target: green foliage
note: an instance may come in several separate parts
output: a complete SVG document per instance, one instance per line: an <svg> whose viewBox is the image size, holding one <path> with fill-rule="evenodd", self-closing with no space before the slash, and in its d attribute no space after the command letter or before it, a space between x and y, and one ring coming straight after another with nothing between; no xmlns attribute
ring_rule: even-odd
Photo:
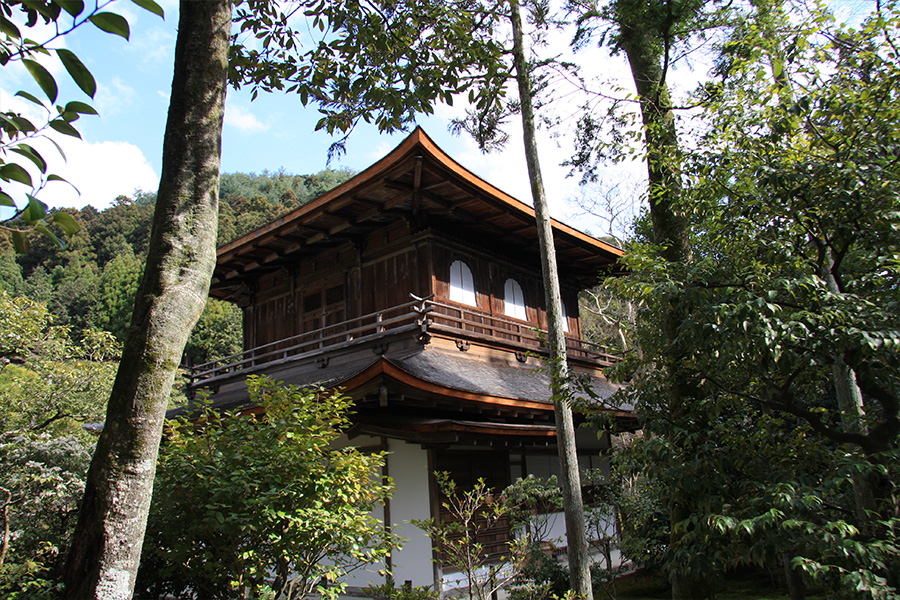
<svg viewBox="0 0 900 600"><path fill-rule="evenodd" d="M400 130L421 114L432 114L437 101L452 104L456 95L469 92L471 101L483 109L497 100L495 80L504 80L508 71L502 63L504 48L494 40L494 26L505 8L459 0L435 2L407 1L396 3L361 4L357 2L305 0L293 5L282 5L264 0L248 0L235 7L235 30L228 78L234 86L251 85L253 97L260 91L284 90L298 95L303 106L314 102L323 116L315 128L346 135L332 147L331 152L342 151L345 138L360 121L374 123L381 132ZM309 44L307 28L292 29L290 16L298 11L306 12L312 28L318 32L316 44Z"/></svg>
<svg viewBox="0 0 900 600"><path fill-rule="evenodd" d="M265 171L261 174L230 173L222 174L220 185L220 206L218 242L222 244L246 234L310 201L347 180L353 175L353 171L327 169L311 175L291 175L280 169L273 173Z"/></svg>
<svg viewBox="0 0 900 600"><path fill-rule="evenodd" d="M665 548L662 564L668 572L706 578L736 564L777 565L784 554L800 569L844 597L885 598L897 595L897 460L900 384L897 317L900 312L900 228L897 91L900 68L892 40L899 29L893 6L855 30L834 26L818 11L796 28L786 51L790 62L777 66L777 55L756 47L753 36L731 39L715 97L705 97L709 127L699 150L687 159L681 208L692 219L692 260L676 264L665 260L665 249L641 239L628 256L631 275L620 283L621 292L639 307L636 333L643 353L617 367L621 376L637 374L628 393L652 435L636 444L626 459L670 498L691 498L691 509L671 504L671 527L678 542ZM861 392L864 411L860 417L839 400L844 364ZM671 372L652 368L673 356L682 357ZM872 492L868 513L861 514L860 490ZM672 380L678 380L681 406L671 406ZM674 329L668 329L673 313L679 317Z"/></svg>
<svg viewBox="0 0 900 600"><path fill-rule="evenodd" d="M143 271L143 262L137 259L131 253L121 253L105 265L99 279L97 303L93 306L90 315L90 320L98 326L114 335L120 342L124 342L127 328L131 322L135 296L137 292L140 277Z"/></svg>
<svg viewBox="0 0 900 600"><path fill-rule="evenodd" d="M618 518L619 548L623 556L639 565L652 570L660 567L667 552L671 525L668 512L666 492L660 481L642 474L633 474L642 463L637 459L634 463L626 462L614 469L612 486L616 514ZM626 453L627 458L632 459L633 455Z"/></svg>
<svg viewBox="0 0 900 600"><path fill-rule="evenodd" d="M568 568L553 557L550 553L534 547L527 555L521 567L521 571L508 589L508 597L512 600L540 600L564 597L570 588Z"/></svg>
<svg viewBox="0 0 900 600"><path fill-rule="evenodd" d="M8 522L10 533L7 565L20 565L7 573L11 581L26 576L21 571L33 564L35 573L54 570L59 567L73 530L93 446L73 436L54 437L48 433L20 431L0 434L0 464L4 465L0 478L0 488L10 493L7 505Z"/></svg>
<svg viewBox="0 0 900 600"><path fill-rule="evenodd" d="M40 91L37 96L26 90L19 90L14 94L37 106L45 116L36 124L21 112L10 110L0 112L0 205L14 209L13 216L2 221L1 228L9 232L14 248L21 253L27 252L31 243L29 237L33 232L45 236L61 248L66 247L50 226L70 238L80 230L80 226L71 214L63 211L47 212L47 206L38 197L48 183L56 181L66 183L64 179L50 171L51 164L32 145L35 139L44 138L53 142L64 161L64 154L48 134L55 133L81 138L74 124L83 115L97 115L96 109L83 102L74 100L58 105L58 87L54 77L44 64L54 55L73 81L88 97L93 98L96 91L96 82L88 69L70 49L51 49L51 42L88 23L110 33L128 38L128 23L122 16L105 10L111 1L99 2L87 10L83 2L9 0L0 6L0 67L19 61L30 74ZM10 193L10 183L21 184L28 189L25 206L17 207ZM36 41L28 33L40 23L52 31L48 40ZM152 0L141 0L136 4L162 17L162 9ZM36 180L31 176L35 168L39 174ZM24 32L15 22L24 22Z"/></svg>
<svg viewBox="0 0 900 600"><path fill-rule="evenodd" d="M209 299L192 333L185 350L185 354L190 363L196 365L233 355L241 351L242 329L242 310L234 304Z"/></svg>
<svg viewBox="0 0 900 600"><path fill-rule="evenodd" d="M449 515L445 520L431 519L412 521L416 526L426 531L441 554L441 562L462 573L470 599L487 600L496 591L515 581L520 593L546 593L548 587L541 573L550 569L542 560L546 544L553 545L547 538L547 513L561 508L561 493L554 480L545 481L532 477L518 480L496 497L480 478L471 490L460 490L447 472L436 472L435 477L442 496L442 505ZM508 518L514 534L500 557L491 555L479 539L480 535Z"/></svg>
<svg viewBox="0 0 900 600"><path fill-rule="evenodd" d="M0 596L8 600L51 600L58 597L61 588L61 584L53 580L44 564L29 560L23 563L10 563L0 565Z"/></svg>
<svg viewBox="0 0 900 600"><path fill-rule="evenodd" d="M366 455L352 448L336 450L329 447L348 424L346 415L351 400L331 391L304 390L251 376L248 380L250 399L264 411L256 415L220 414L208 408L169 424L169 433L161 453L138 584L138 597L155 597L165 593L180 598L202 596L223 597L247 594L254 598L268 589L275 598L302 598L314 592L333 598L343 589L338 579L349 570L383 560L397 542L368 511L387 497L391 486L380 481L377 474L384 461L381 454Z"/></svg>
<svg viewBox="0 0 900 600"><path fill-rule="evenodd" d="M0 288L11 295L17 295L24 290L25 284L22 274L21 269L15 260L15 256L13 252L3 251L0 254Z"/></svg>
<svg viewBox="0 0 900 600"><path fill-rule="evenodd" d="M100 422L116 366L111 360L117 356L119 347L109 334L99 331L84 332L82 345L73 345L67 328L53 325L53 318L45 306L22 297L12 298L0 291L0 387L4 394L4 401L0 409L0 431L41 430L60 435L72 435L83 439L86 435L80 424L87 422Z"/></svg>
<svg viewBox="0 0 900 600"><path fill-rule="evenodd" d="M518 478L502 492L500 500L509 519L511 529L516 533L528 536L530 545L549 541L548 536L550 525L549 521L554 514L563 510L562 492L554 475L545 480L530 474L524 478Z"/></svg>
<svg viewBox="0 0 900 600"><path fill-rule="evenodd" d="M362 591L365 596L374 600L439 600L441 594L429 587L405 585L396 588L393 581L389 580L382 584L365 586Z"/></svg>
<svg viewBox="0 0 900 600"><path fill-rule="evenodd" d="M16 257L11 247L0 250L0 288L48 305L57 325L69 326L72 339L79 340L95 329L105 330L121 341L130 322L134 297L146 255L156 194L137 192L133 197L119 196L110 208L100 211L88 206L72 213L82 225L82 229L70 239L66 250L60 251L44 238L32 238L30 253ZM279 217L344 181L352 175L350 171L328 169L312 175L293 175L280 171L259 175L229 174L223 175L219 240L225 242ZM211 300L200 319L186 349L186 355L195 364L232 354L240 350L242 339L242 314L233 305ZM253 201L241 194L249 194Z"/></svg>
<svg viewBox="0 0 900 600"><path fill-rule="evenodd" d="M73 528L94 440L83 428L84 423L101 421L116 365L109 360L117 355L118 347L108 333L94 330L85 332L80 345L70 341L68 328L53 325L53 318L45 305L0 291L0 389L4 393L0 409L0 501L4 505L9 531L9 548L0 564L0 589L7 598L49 598L57 588L52 579L64 556Z"/></svg>
<svg viewBox="0 0 900 600"><path fill-rule="evenodd" d="M264 171L260 174L230 173L222 173L220 184L220 195L223 201L230 204L241 198L246 199L262 196L271 204L281 204L286 212L306 203L328 191L352 177L356 173L347 169L326 169L312 175L294 175L279 169L274 172Z"/></svg>

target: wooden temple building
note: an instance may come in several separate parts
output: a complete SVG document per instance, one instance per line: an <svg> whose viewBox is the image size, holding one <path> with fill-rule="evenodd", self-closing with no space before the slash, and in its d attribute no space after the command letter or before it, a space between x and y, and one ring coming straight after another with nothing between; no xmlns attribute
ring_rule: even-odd
<svg viewBox="0 0 900 600"><path fill-rule="evenodd" d="M528 473L547 477L557 471L554 419L546 375L536 371L546 353L541 334L546 320L534 210L472 174L446 154L419 128L381 160L338 187L281 218L220 248L210 295L236 304L243 309L244 352L191 368L191 389L209 388L213 406L232 410L247 405L245 378L249 374L265 374L284 383L342 388L356 402L347 444L390 451L385 468L397 490L381 515L408 543L391 557L393 580L428 586L445 576L426 536L408 521L441 514L431 472L448 470L462 487L481 477L497 489ZM607 398L616 390L600 372L616 358L582 339L577 294L615 267L620 250L556 221L553 225L564 304L570 368L589 376L596 395ZM577 439L584 466L599 466L609 438L581 429ZM499 530L483 542L502 546L509 532ZM350 584L362 585L378 576L368 573ZM618 417L631 420L625 410Z"/></svg>

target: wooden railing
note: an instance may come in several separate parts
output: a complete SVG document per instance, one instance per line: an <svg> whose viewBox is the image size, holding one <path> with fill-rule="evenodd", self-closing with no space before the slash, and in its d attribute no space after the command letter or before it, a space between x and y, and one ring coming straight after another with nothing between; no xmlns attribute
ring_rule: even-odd
<svg viewBox="0 0 900 600"><path fill-rule="evenodd" d="M426 302L431 308L429 316L433 322L428 329L430 333L441 333L463 337L493 345L498 345L515 350L529 351L539 354L547 354L547 331L539 330L524 322L497 315L491 315L476 309L457 304L451 304L430 300ZM608 348L577 338L566 336L567 356L572 359L585 361L600 366L609 366L617 362L618 357L608 352Z"/></svg>
<svg viewBox="0 0 900 600"><path fill-rule="evenodd" d="M285 338L219 359L190 367L189 372L190 385L207 384L240 371L253 371L256 366L272 366L282 363L300 360L382 337L387 333L398 333L404 330L416 330L417 313L413 309L421 304L422 300L414 300L407 303Z"/></svg>
<svg viewBox="0 0 900 600"><path fill-rule="evenodd" d="M514 351L547 354L546 333L533 328L524 322L485 313L474 308L434 301L432 296L421 298L411 295L412 301L400 305L278 340L235 354L188 368L189 387L210 385L237 375L245 375L262 369L289 362L304 360L379 339L385 336L407 333L425 341L436 334ZM570 359L596 366L610 366L618 359L604 347L576 338L567 337L567 352Z"/></svg>

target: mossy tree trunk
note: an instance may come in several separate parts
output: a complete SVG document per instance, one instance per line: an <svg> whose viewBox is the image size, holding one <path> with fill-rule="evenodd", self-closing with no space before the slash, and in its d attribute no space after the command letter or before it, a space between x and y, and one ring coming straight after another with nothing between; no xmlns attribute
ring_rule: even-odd
<svg viewBox="0 0 900 600"><path fill-rule="evenodd" d="M640 104L646 151L649 202L654 242L660 246L662 257L670 263L687 264L692 258L689 221L679 209L679 202L682 191L678 140L674 112L666 82L668 53L667 33L675 23L675 17L669 22L656 23L657 27L651 26L641 18L645 4L637 0L618 0L615 14L620 35L619 44L627 57ZM675 342L684 313L673 305L665 317L663 327L667 346L661 366L668 376L667 406L673 420L683 419L692 408L692 378L682 369L683 359ZM708 597L709 590L702 576L689 573L688 569L675 567L670 573L673 600L697 600ZM674 525L688 519L693 512L692 499L677 489L671 489L670 507L672 530L669 546L676 547L684 533Z"/></svg>
<svg viewBox="0 0 900 600"><path fill-rule="evenodd" d="M107 410L105 425L92 460L73 541L64 570L65 599L131 599L147 519L162 428L173 381L187 338L204 306L214 265L217 224L219 166L232 6L230 0L208 0L201 2L181 1L171 98L164 140L162 172L147 260Z"/></svg>

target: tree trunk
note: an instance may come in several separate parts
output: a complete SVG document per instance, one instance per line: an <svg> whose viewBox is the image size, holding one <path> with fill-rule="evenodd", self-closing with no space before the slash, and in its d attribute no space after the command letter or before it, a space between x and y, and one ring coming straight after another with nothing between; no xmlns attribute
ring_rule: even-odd
<svg viewBox="0 0 900 600"><path fill-rule="evenodd" d="M563 494L571 587L582 600L593 600L584 512L575 440L573 417L570 405L562 306L551 221L543 186L536 141L530 75L527 66L523 44L522 27L518 0L510 0L510 13L514 42L514 62L520 99L526 159L536 217L542 267L545 299L547 307L550 360L551 397L554 403L558 451L561 469L561 486Z"/></svg>
<svg viewBox="0 0 900 600"><path fill-rule="evenodd" d="M866 414L862 395L855 372L845 361L843 355L837 354L832 365L832 379L841 415L842 426L845 432L864 435L868 433L865 421ZM871 515L877 510L875 486L864 474L857 472L852 477L856 515L861 530L867 534L871 533L872 521ZM833 271L834 265L830 250L826 248L824 252L825 259L820 273L825 280L830 293L839 294L844 293Z"/></svg>
<svg viewBox="0 0 900 600"><path fill-rule="evenodd" d="M65 599L131 599L148 515L159 444L172 384L187 338L205 304L215 260L219 165L231 20L231 0L185 1L181 2L172 91L164 141L162 172L156 205L148 257L107 410L106 421L90 466L75 533L64 570Z"/></svg>
<svg viewBox="0 0 900 600"><path fill-rule="evenodd" d="M639 99L645 138L650 212L654 242L661 246L662 257L669 262L685 264L691 261L690 231L688 219L679 211L678 204L682 189L680 175L679 150L674 113L666 85L668 32L675 22L661 23L657 29L641 20L643 3L638 0L618 0L616 7L616 20L619 27L621 47L627 56ZM674 307L665 316L664 333L668 347L661 368L666 370L669 382L667 404L669 413L674 420L684 417L690 408L692 383L682 368L682 357L676 346L677 330L684 313ZM669 574L673 599L698 600L709 596L709 589L702 576L689 574L676 566ZM676 523L686 520L694 512L691 499L673 490L669 505L672 528L669 547L676 547L684 533L674 527Z"/></svg>
<svg viewBox="0 0 900 600"><path fill-rule="evenodd" d="M795 569L791 563L791 557L789 553L782 553L781 557L790 600L805 600L804 583L803 585L802 573L799 569Z"/></svg>

